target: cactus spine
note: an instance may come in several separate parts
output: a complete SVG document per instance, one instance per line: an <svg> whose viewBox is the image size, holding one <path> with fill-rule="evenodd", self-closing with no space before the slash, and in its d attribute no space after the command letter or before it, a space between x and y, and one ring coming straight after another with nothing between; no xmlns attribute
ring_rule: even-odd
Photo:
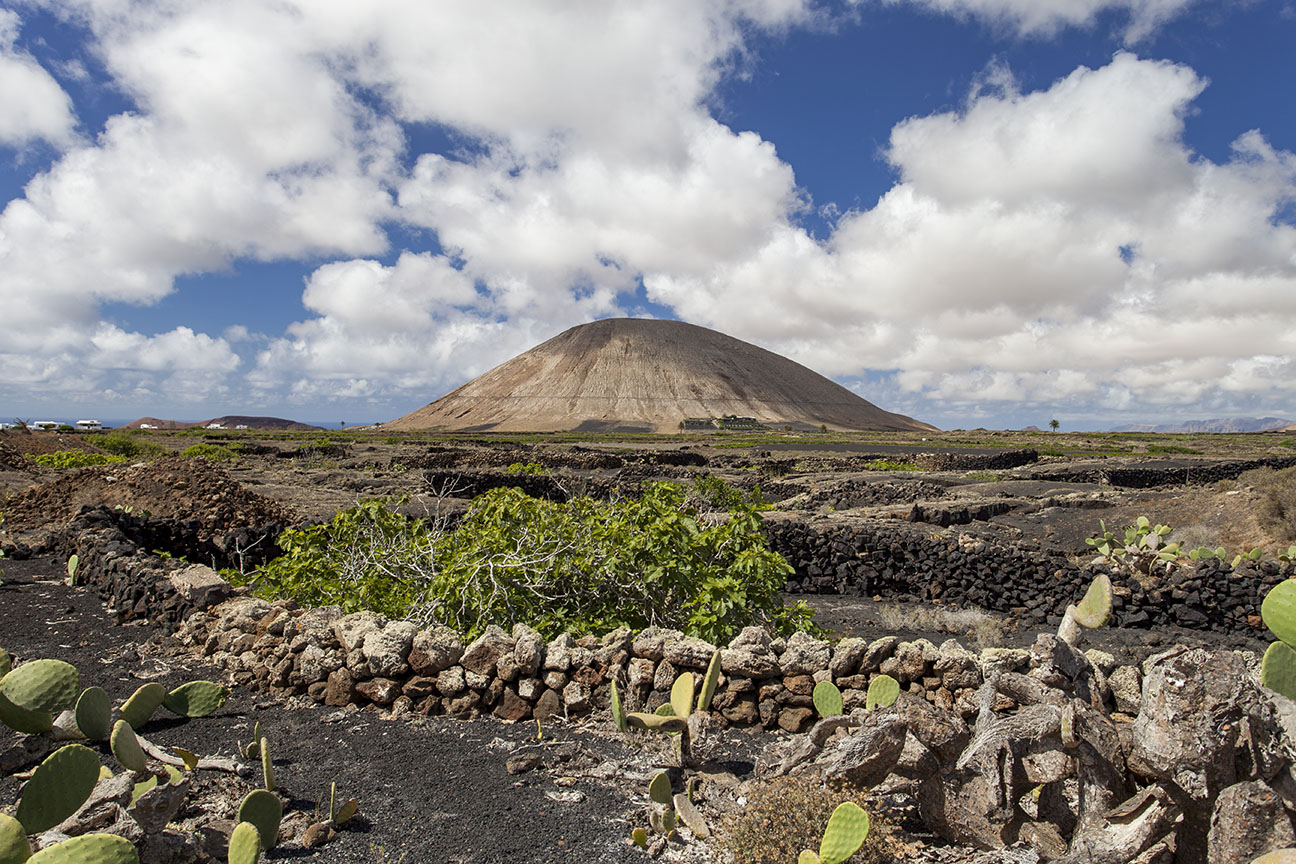
<svg viewBox="0 0 1296 864"><path fill-rule="evenodd" d="M814 688L812 697L814 706L821 717L825 718L843 713L843 698L839 688L833 682L826 680L818 683Z"/></svg>
<svg viewBox="0 0 1296 864"><path fill-rule="evenodd" d="M228 690L224 686L208 681L191 681L174 689L163 698L162 704L167 710L180 716L195 718L208 716L224 704L228 696Z"/></svg>
<svg viewBox="0 0 1296 864"><path fill-rule="evenodd" d="M898 680L888 675L878 675L871 680L866 696L866 709L871 711L879 707L888 707L894 704L898 698L900 690Z"/></svg>
<svg viewBox="0 0 1296 864"><path fill-rule="evenodd" d="M27 864L139 864L139 858L134 846L129 840L117 835L97 833L82 835L57 843L38 852L29 859Z"/></svg>
<svg viewBox="0 0 1296 864"><path fill-rule="evenodd" d="M106 692L100 687L92 686L85 689L77 700L74 712L77 728L90 740L105 740L111 731L111 702Z"/></svg>
<svg viewBox="0 0 1296 864"><path fill-rule="evenodd" d="M166 692L162 685L156 682L150 682L137 689L121 708L121 719L125 720L134 729L139 729L143 727L162 703L166 696Z"/></svg>
<svg viewBox="0 0 1296 864"><path fill-rule="evenodd" d="M237 817L240 822L250 822L258 832L262 849L268 850L276 844L280 822L282 818L282 804L272 792L260 788L249 793L240 804Z"/></svg>
<svg viewBox="0 0 1296 864"><path fill-rule="evenodd" d="M257 827L250 822L242 821L235 828L230 836L227 859L230 864L257 864L260 858L261 850L261 840Z"/></svg>
<svg viewBox="0 0 1296 864"><path fill-rule="evenodd" d="M51 754L36 769L24 790L15 815L29 834L41 833L57 825L77 811L90 795L98 781L100 764L98 755L92 750L80 744L70 744Z"/></svg>
<svg viewBox="0 0 1296 864"><path fill-rule="evenodd" d="M0 680L0 694L20 708L35 712L58 712L71 707L74 703L80 690L80 677L75 667L63 661L54 659L40 659L14 668Z"/></svg>
<svg viewBox="0 0 1296 864"><path fill-rule="evenodd" d="M21 823L11 816L0 813L0 864L21 864L29 859L31 852L26 836L26 832Z"/></svg>

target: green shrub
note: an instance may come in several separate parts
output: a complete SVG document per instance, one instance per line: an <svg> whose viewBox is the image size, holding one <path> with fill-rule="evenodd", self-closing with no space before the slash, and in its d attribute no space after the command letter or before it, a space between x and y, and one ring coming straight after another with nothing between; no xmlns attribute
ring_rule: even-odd
<svg viewBox="0 0 1296 864"><path fill-rule="evenodd" d="M60 469L79 468L106 464L119 463L127 461L125 457L111 454L95 453L81 450L66 450L32 456L34 462L42 466Z"/></svg>
<svg viewBox="0 0 1296 864"><path fill-rule="evenodd" d="M241 445L234 443L223 445L208 443L200 443L185 448L180 455L186 458L204 458L214 462L223 462L232 460L238 457Z"/></svg>
<svg viewBox="0 0 1296 864"><path fill-rule="evenodd" d="M760 511L772 509L772 505L766 501L758 485L754 486L749 493L728 484L722 479L708 473L696 478L692 483L691 495L704 509L729 511L750 508Z"/></svg>
<svg viewBox="0 0 1296 864"><path fill-rule="evenodd" d="M104 451L130 459L157 456L165 453L165 448L156 442L143 437L138 434L121 430L117 430L109 433L97 436L93 440L94 445Z"/></svg>
<svg viewBox="0 0 1296 864"><path fill-rule="evenodd" d="M654 625L676 628L714 642L725 642L748 624L765 623L782 632L810 628L810 611L802 604L785 608L779 595L792 568L768 547L759 516L751 505L732 508L728 519L703 522L697 507L678 484L660 483L649 487L639 499L608 502L583 497L560 503L533 498L514 488L495 489L476 498L454 531L404 516L370 499L335 515L331 523L284 532L277 541L285 553L254 574L258 595L291 598L310 606L337 604L348 612L367 608L394 617L446 624L472 637L492 623L507 627L522 621L546 635L604 633L624 624L636 629Z"/></svg>
<svg viewBox="0 0 1296 864"><path fill-rule="evenodd" d="M549 469L540 464L532 462L515 462L506 467L506 473L514 475L546 475L550 473Z"/></svg>
<svg viewBox="0 0 1296 864"><path fill-rule="evenodd" d="M867 470L876 471L917 471L921 470L917 464L911 461L903 460L877 459L868 463L863 467Z"/></svg>
<svg viewBox="0 0 1296 864"><path fill-rule="evenodd" d="M871 814L871 828L863 846L848 860L848 864L881 864L900 860L894 830L860 788L840 781L832 782L813 775L794 775L761 782L749 795L746 807L723 822L716 836L717 846L731 857L733 864L794 864L801 849L819 849L819 843L832 812L842 801L853 800Z"/></svg>

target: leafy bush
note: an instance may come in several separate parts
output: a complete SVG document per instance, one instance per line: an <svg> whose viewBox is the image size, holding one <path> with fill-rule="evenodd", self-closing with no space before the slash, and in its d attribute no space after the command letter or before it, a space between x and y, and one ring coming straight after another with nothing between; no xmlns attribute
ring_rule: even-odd
<svg viewBox="0 0 1296 864"><path fill-rule="evenodd" d="M241 449L241 445L234 443L223 445L208 443L200 443L185 448L180 455L186 458L204 458L214 462L225 462L237 458Z"/></svg>
<svg viewBox="0 0 1296 864"><path fill-rule="evenodd" d="M35 455L31 458L40 466L62 469L67 469L125 462L126 458L122 456L110 454L96 453L80 450L65 450L52 453Z"/></svg>
<svg viewBox="0 0 1296 864"><path fill-rule="evenodd" d="M506 467L506 473L514 475L546 475L550 473L549 469L540 464L532 462L515 462Z"/></svg>
<svg viewBox="0 0 1296 864"><path fill-rule="evenodd" d="M528 623L546 635L604 633L624 624L636 629L654 625L679 629L714 642L724 642L750 623L767 623L782 632L811 628L810 611L801 603L785 609L779 596L792 567L768 547L759 516L751 505L732 508L727 519L704 519L679 485L661 482L649 487L639 499L608 502L582 498L560 503L534 498L514 488L495 489L475 498L456 529L407 517L372 499L339 513L327 524L283 532L278 541L285 554L264 566L253 578L262 597L291 597L306 605L340 604L346 612L369 609L394 617L446 624L473 637L490 624Z"/></svg>
<svg viewBox="0 0 1296 864"><path fill-rule="evenodd" d="M710 474L706 474L698 477L693 481L691 495L704 509L729 511L750 508L760 511L772 509L772 505L765 500L758 485L754 486L750 492L745 492L730 485L720 478Z"/></svg>
<svg viewBox="0 0 1296 864"><path fill-rule="evenodd" d="M918 471L922 469L915 463L907 460L876 459L864 465L865 470L878 471Z"/></svg>
<svg viewBox="0 0 1296 864"><path fill-rule="evenodd" d="M162 455L166 451L162 445L133 433L117 430L94 438L93 442L98 448L110 453L130 459Z"/></svg>
<svg viewBox="0 0 1296 864"><path fill-rule="evenodd" d="M735 864L790 864L797 861L800 849L817 849L831 813L842 801L853 800L870 813L871 825L868 838L858 852L848 860L848 864L880 864L900 860L893 829L859 787L839 781L834 782L812 775L794 775L760 783L749 796L747 806L726 820L717 834L717 843Z"/></svg>

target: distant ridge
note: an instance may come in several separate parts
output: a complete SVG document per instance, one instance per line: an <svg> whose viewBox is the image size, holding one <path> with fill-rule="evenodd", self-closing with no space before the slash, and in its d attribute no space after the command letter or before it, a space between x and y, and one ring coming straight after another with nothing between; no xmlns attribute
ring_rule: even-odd
<svg viewBox="0 0 1296 864"><path fill-rule="evenodd" d="M179 430L220 424L223 428L232 429L241 425L254 430L299 431L308 431L321 430L321 427L281 418L259 416L228 415L201 421L184 421L168 420L151 417L143 417L125 424L120 428L138 429L146 425L161 430Z"/></svg>
<svg viewBox="0 0 1296 864"><path fill-rule="evenodd" d="M440 399L385 425L394 429L433 428L468 431L612 431L677 432L686 418L749 417L767 425L852 430L932 431L936 428L900 414L884 411L844 387L787 358L716 331L682 322L646 319L606 319L572 328L483 374Z"/></svg>
<svg viewBox="0 0 1296 864"><path fill-rule="evenodd" d="M1110 432L1135 432L1169 434L1236 433L1249 433L1279 430L1292 425L1292 420L1270 417L1259 418L1241 417L1231 417L1167 424L1129 424L1112 428Z"/></svg>

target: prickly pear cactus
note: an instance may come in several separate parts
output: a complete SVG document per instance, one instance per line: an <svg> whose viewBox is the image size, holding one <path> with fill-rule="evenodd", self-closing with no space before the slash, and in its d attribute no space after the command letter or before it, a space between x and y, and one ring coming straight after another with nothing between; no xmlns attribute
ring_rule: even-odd
<svg viewBox="0 0 1296 864"><path fill-rule="evenodd" d="M821 859L813 850L802 850L797 859L797 864L821 864Z"/></svg>
<svg viewBox="0 0 1296 864"><path fill-rule="evenodd" d="M260 858L261 850L261 841L259 832L255 825L249 822L243 821L236 826L230 836L227 859L230 864L257 864Z"/></svg>
<svg viewBox="0 0 1296 864"><path fill-rule="evenodd" d="M63 841L40 851L28 859L27 864L139 864L139 857L132 843L121 836L105 834L86 834Z"/></svg>
<svg viewBox="0 0 1296 864"><path fill-rule="evenodd" d="M194 718L205 717L222 707L228 696L228 689L222 685L207 681L191 681L174 689L163 698L162 704L167 710L180 716Z"/></svg>
<svg viewBox="0 0 1296 864"><path fill-rule="evenodd" d="M1073 615L1077 622L1086 628L1093 629L1103 626L1109 618L1112 607L1112 588L1109 577L1103 573L1099 573L1095 577L1084 597L1078 605L1074 607Z"/></svg>
<svg viewBox="0 0 1296 864"><path fill-rule="evenodd" d="M670 703L675 715L680 718L687 719L693 709L695 687L692 673L686 672L677 677L672 687Z"/></svg>
<svg viewBox="0 0 1296 864"><path fill-rule="evenodd" d="M687 793L682 792L673 796L673 804L678 820L684 824L698 839L706 839L709 835L709 828L702 814L697 810L689 799Z"/></svg>
<svg viewBox="0 0 1296 864"><path fill-rule="evenodd" d="M67 567L68 585L76 585L75 579L78 568L79 556L74 553L67 559Z"/></svg>
<svg viewBox="0 0 1296 864"><path fill-rule="evenodd" d="M275 780L271 753L267 738L262 737L259 743L259 747L263 772L264 786L265 789L272 792L275 790Z"/></svg>
<svg viewBox="0 0 1296 864"><path fill-rule="evenodd" d="M1287 848L1269 852L1255 859L1251 864L1296 864L1296 848Z"/></svg>
<svg viewBox="0 0 1296 864"><path fill-rule="evenodd" d="M110 748L114 756L121 765L128 770L136 772L146 770L146 756L130 724L125 719L117 721L113 728L110 738Z"/></svg>
<svg viewBox="0 0 1296 864"><path fill-rule="evenodd" d="M0 678L3 678L9 672L12 667L12 659L11 655L3 649L0 649Z"/></svg>
<svg viewBox="0 0 1296 864"><path fill-rule="evenodd" d="M87 739L99 741L107 738L111 730L111 702L106 692L101 687L91 686L82 692L76 703L74 714L77 727Z"/></svg>
<svg viewBox="0 0 1296 864"><path fill-rule="evenodd" d="M29 859L31 853L30 846L26 838L26 832L22 824L13 817L0 813L0 864L21 864Z"/></svg>
<svg viewBox="0 0 1296 864"><path fill-rule="evenodd" d="M0 680L0 694L15 705L28 711L57 712L70 708L74 703L80 690L80 677L75 667L63 661L54 659L40 659L14 668Z"/></svg>
<svg viewBox="0 0 1296 864"><path fill-rule="evenodd" d="M706 671L698 698L697 705L697 711L705 712L710 710L711 703L718 685L719 677L721 670L721 652L717 649L713 654Z"/></svg>
<svg viewBox="0 0 1296 864"><path fill-rule="evenodd" d="M98 781L100 765L99 756L92 750L80 744L70 744L54 752L38 766L24 789L15 815L28 833L37 834L52 828L77 811L90 795Z"/></svg>
<svg viewBox="0 0 1296 864"><path fill-rule="evenodd" d="M1296 647L1296 579L1287 579L1273 587L1262 601L1261 614L1266 627L1279 639ZM0 680L0 690L4 682Z"/></svg>
<svg viewBox="0 0 1296 864"><path fill-rule="evenodd" d="M615 681L612 681L610 685L610 693L611 711L613 719L619 731L623 732L627 731L627 726L626 715Z"/></svg>
<svg viewBox="0 0 1296 864"><path fill-rule="evenodd" d="M880 707L888 707L894 704L898 698L900 690L898 680L888 675L878 675L871 680L866 696L866 709L871 711Z"/></svg>
<svg viewBox="0 0 1296 864"><path fill-rule="evenodd" d="M36 734L48 732L52 729L53 715L47 711L34 711L23 708L15 704L0 694L0 722L17 732L27 734Z"/></svg>
<svg viewBox="0 0 1296 864"><path fill-rule="evenodd" d="M349 799L339 808L333 813L332 818L333 823L337 826L341 826L355 816L358 810L358 800L354 797Z"/></svg>
<svg viewBox="0 0 1296 864"><path fill-rule="evenodd" d="M643 827L636 827L632 833L632 840L636 846L647 850L648 842L648 833Z"/></svg>
<svg viewBox="0 0 1296 864"><path fill-rule="evenodd" d="M659 804L668 805L672 803L672 789L670 779L666 772L662 771L656 774L650 782L648 788L650 799Z"/></svg>
<svg viewBox="0 0 1296 864"><path fill-rule="evenodd" d="M277 841L279 826L282 816L282 804L272 792L264 789L251 791L243 800L239 806L237 818L242 822L249 822L255 826L259 834L261 847L266 850L273 848Z"/></svg>
<svg viewBox="0 0 1296 864"><path fill-rule="evenodd" d="M843 713L843 698L840 690L833 682L825 680L815 685L813 692L813 705L821 717L825 718Z"/></svg>
<svg viewBox="0 0 1296 864"><path fill-rule="evenodd" d="M121 718L131 725L132 729L140 729L150 719L157 708L161 705L167 694L162 685L156 682L150 682L137 689L121 708Z"/></svg>
<svg viewBox="0 0 1296 864"><path fill-rule="evenodd" d="M866 839L870 828L869 816L856 804L848 801L838 805L831 816L821 842L818 857L823 864L840 864L855 854Z"/></svg>
<svg viewBox="0 0 1296 864"><path fill-rule="evenodd" d="M647 714L639 712L629 712L627 716L627 722L630 727L638 729L666 732L680 732L687 729L687 720L673 716L666 716L655 714Z"/></svg>
<svg viewBox="0 0 1296 864"><path fill-rule="evenodd" d="M1263 657L1261 667L1261 681L1263 685L1291 699L1296 700L1296 649L1282 641L1274 641L1269 647Z"/></svg>

